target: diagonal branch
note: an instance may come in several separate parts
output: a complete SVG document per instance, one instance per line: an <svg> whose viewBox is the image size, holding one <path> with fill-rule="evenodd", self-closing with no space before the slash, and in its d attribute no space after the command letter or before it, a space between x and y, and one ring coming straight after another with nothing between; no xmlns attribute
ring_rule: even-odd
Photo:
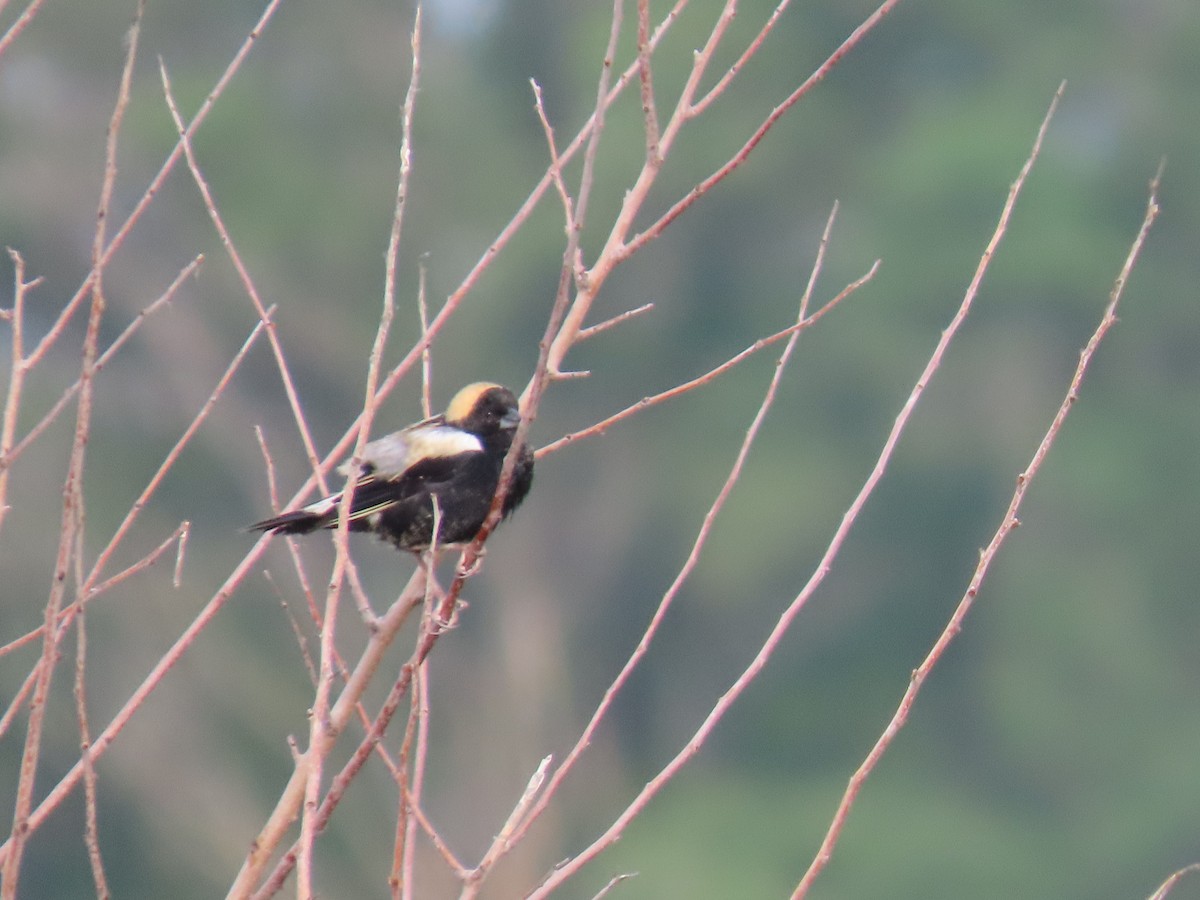
<svg viewBox="0 0 1200 900"><path fill-rule="evenodd" d="M722 695L691 738L669 763L646 785L607 829L571 861L558 867L530 897L543 898L615 841L649 802L696 754L720 721L765 667L798 615L831 569L833 562L866 503L884 474L901 436L917 403L970 309L983 275L1006 228L1017 197L1040 149L1043 137L1062 91L1060 87L1040 128L1031 153L1010 190L998 224L958 310L941 336L931 356L891 429L875 465L842 520L810 579L783 612L748 666Z"/></svg>
<svg viewBox="0 0 1200 900"><path fill-rule="evenodd" d="M945 628L920 666L913 671L909 684L892 718L862 763L852 776L839 804L820 848L792 896L795 900L804 897L831 857L853 805L863 785L906 722L910 711L924 683L962 627L994 559L1009 534L1019 525L1018 512L1031 483L1056 439L1076 399L1084 377L1098 346L1117 320L1115 313L1126 283L1151 227L1159 212L1157 194L1162 171L1161 167L1152 181L1144 219L1115 282L1101 320L1082 352L1065 396L1048 429L1025 470L1017 477L1017 485L1000 525L983 551L965 592Z"/></svg>

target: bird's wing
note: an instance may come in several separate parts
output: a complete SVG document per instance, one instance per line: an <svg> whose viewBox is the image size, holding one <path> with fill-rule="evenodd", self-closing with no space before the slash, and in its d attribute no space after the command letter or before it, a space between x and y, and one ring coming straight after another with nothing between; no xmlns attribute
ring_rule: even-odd
<svg viewBox="0 0 1200 900"><path fill-rule="evenodd" d="M463 430L435 422L404 429L371 442L364 447L360 472L361 476L393 481L403 478L414 465L429 463L435 466L462 455L483 452L483 445L476 436ZM351 463L347 462L340 467L342 474L349 475Z"/></svg>
<svg viewBox="0 0 1200 900"><path fill-rule="evenodd" d="M440 419L433 419L386 436L366 445L363 452L359 480L356 485L349 521L366 518L400 502L430 485L448 481L457 470L463 456L483 452L483 446L479 439L468 432L443 424ZM304 511L321 516L335 515L343 493L338 492L306 506ZM340 468L342 474L349 475L349 461Z"/></svg>
<svg viewBox="0 0 1200 900"><path fill-rule="evenodd" d="M434 417L369 443L365 446L349 517L350 522L363 519L397 504L434 485L450 480L461 464L463 456L483 452L483 445L476 436L461 429L445 425L442 417ZM293 533L333 526L344 492L339 491L315 501L300 509L255 524L251 529L268 530L278 527L288 527ZM344 475L349 476L351 464L348 460L338 470Z"/></svg>

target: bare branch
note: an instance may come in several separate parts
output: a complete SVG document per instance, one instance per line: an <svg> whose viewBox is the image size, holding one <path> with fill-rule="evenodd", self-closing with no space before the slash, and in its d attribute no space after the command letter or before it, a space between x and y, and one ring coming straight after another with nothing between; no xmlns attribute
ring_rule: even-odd
<svg viewBox="0 0 1200 900"><path fill-rule="evenodd" d="M84 586L84 592L100 578L112 555L128 533L140 513L185 449L191 442L209 416L224 393L252 347L264 329L264 321L259 321L231 361L200 409L166 456L107 543L98 555ZM273 307L267 311L268 317L274 311Z"/></svg>
<svg viewBox="0 0 1200 900"><path fill-rule="evenodd" d="M637 0L638 27L637 46L637 57L641 94L641 100L646 146L646 163L655 167L661 165L662 159L659 146L660 135L657 111L654 96L651 61L649 0Z"/></svg>
<svg viewBox="0 0 1200 900"><path fill-rule="evenodd" d="M25 278L25 263L23 257L15 250L9 247L8 252L14 266L14 300L12 309L6 312L11 325L11 367L2 425L0 425L0 526L4 521L8 509L7 498L8 479L13 457L12 450L23 391L25 376L32 363L24 356L24 307L26 294L41 281L40 277L27 282Z"/></svg>
<svg viewBox="0 0 1200 900"><path fill-rule="evenodd" d="M432 371L431 346L424 342L429 326L427 295L427 267L423 258L419 261L418 272L418 289L417 298L419 322L424 345L421 356L422 370L421 386L422 385L421 397L422 419L433 416L431 395L432 389Z"/></svg>
<svg viewBox="0 0 1200 900"><path fill-rule="evenodd" d="M544 132L550 155L551 162L550 166L554 184L558 192L564 210L565 232L568 242L577 238L577 233L572 202L562 176L561 161L555 144L554 133L546 114L541 87L533 78L529 80L535 96L535 109Z"/></svg>
<svg viewBox="0 0 1200 900"><path fill-rule="evenodd" d="M268 0L261 16L188 125L185 133L189 140L193 138L215 103L224 92L275 12L281 0ZM132 211L106 248L100 262L100 268L106 266L158 194L183 154L183 145L181 140L175 146L137 202ZM98 271L94 264L92 270L63 309L52 327L42 339L34 355L44 352L44 348L55 343L88 294Z"/></svg>
<svg viewBox="0 0 1200 900"><path fill-rule="evenodd" d="M958 310L941 337L932 355L895 422L876 463L858 495L848 509L809 581L781 615L752 661L719 699L692 737L670 762L644 787L608 829L572 860L556 869L530 897L543 898L616 840L629 822L638 815L665 784L693 758L718 723L750 684L756 679L781 642L795 618L824 579L863 507L881 478L915 406L970 308L983 274L1005 230L1016 199L1041 146L1042 139L1062 91L1061 86L1040 128L1031 153L1010 191L995 232Z"/></svg>
<svg viewBox="0 0 1200 900"><path fill-rule="evenodd" d="M560 450L581 439L604 433L611 426L648 408L679 396L707 384L722 374L755 354L796 333L807 330L843 300L870 281L878 270L881 261L876 260L867 273L849 284L833 298L809 317L775 333L760 339L734 356L702 375L655 395L645 397L622 410L582 430L568 434L538 449L537 454L538 459Z"/></svg>
<svg viewBox="0 0 1200 900"><path fill-rule="evenodd" d="M613 877L595 896L592 900L601 900L620 884L628 879L636 877L638 873L624 873Z"/></svg>
<svg viewBox="0 0 1200 900"><path fill-rule="evenodd" d="M472 900L477 897L483 881L494 865L520 838L524 831L523 827L528 815L544 784L546 775L553 757L547 754L542 760L528 782L524 791L477 867L466 876L466 882L460 895L460 900Z"/></svg>
<svg viewBox="0 0 1200 900"><path fill-rule="evenodd" d="M759 32L736 62L732 65L705 96L690 104L687 110L688 117L693 118L703 114L712 102L724 92L732 81L742 70L751 58L758 53L767 37L774 28L783 12L790 4L790 0L783 0L777 6Z"/></svg>
<svg viewBox="0 0 1200 900"><path fill-rule="evenodd" d="M161 309L171 302L184 281L195 273L204 259L203 255L198 255L180 271L164 292L135 316L121 333L96 360L94 371L98 374L134 335L149 316ZM77 380L64 391L37 424L32 427L18 443L6 452L0 452L0 477L57 418L79 391L81 382ZM25 371L38 360L34 353L25 359ZM42 355L50 348L44 346Z"/></svg>
<svg viewBox="0 0 1200 900"><path fill-rule="evenodd" d="M610 26L610 33L597 82L597 96L589 122L567 149L560 165L565 164L579 144L580 139L586 134L587 140L579 185L578 200L575 205L574 226L580 235L586 221L587 209L594 183L595 165L600 139L604 129L607 110L620 88L610 91L609 86L623 15L623 0L614 0ZM577 289L587 286L582 281L587 276L578 251L571 262L575 270ZM651 51L658 37L687 0L680 0L650 41ZM622 78L627 79L632 71L632 66Z"/></svg>
<svg viewBox="0 0 1200 900"><path fill-rule="evenodd" d="M1200 872L1200 861L1181 868L1170 875L1166 881L1150 896L1149 900L1165 900L1173 889L1177 886L1178 882L1188 875Z"/></svg>
<svg viewBox="0 0 1200 900"><path fill-rule="evenodd" d="M421 807L418 803L413 802L411 795L408 795L408 809L436 849L446 862L451 871L460 877L466 871L466 867L458 860L451 849L434 826L429 820ZM411 869L410 876L406 883L411 885Z"/></svg>
<svg viewBox="0 0 1200 900"><path fill-rule="evenodd" d="M793 331L779 357L764 397L745 435L729 474L705 516L689 554L671 585L665 593L636 647L602 698L588 724L567 757L554 773L545 791L521 827L526 829L541 813L591 741L596 730L615 698L646 654L670 607L697 564L716 519L739 479L750 449L773 402L786 365L796 346L800 333ZM637 815L661 785L673 775L673 771L660 773L654 791L649 784L616 823L582 853L556 867L552 874L529 895L530 899L545 897L571 877L597 854L617 840L627 822ZM697 751L705 735L701 735L691 743L689 757ZM824 241L814 264L814 273L821 267ZM801 303L802 310L807 303L805 298ZM832 215L826 231L832 226Z"/></svg>
<svg viewBox="0 0 1200 900"><path fill-rule="evenodd" d="M105 873L99 839L98 817L96 791L96 775L90 752L90 728L88 722L86 695L86 660L87 650L86 627L86 614L82 609L76 620L76 658L74 692L76 704L77 723L80 731L81 761L83 765L85 796L85 820L84 839L97 898L107 898L111 896Z"/></svg>
<svg viewBox="0 0 1200 900"><path fill-rule="evenodd" d="M164 97L179 136L179 145L183 151L188 168L201 195L207 212L245 291L266 331L268 340L282 381L287 398L310 464L324 488L322 469L277 332L275 325L237 249L217 207L211 190L198 165L191 143L190 130L183 120L172 93L170 79L164 62L160 56L159 67Z"/></svg>
<svg viewBox="0 0 1200 900"><path fill-rule="evenodd" d="M621 253L622 260L631 256L659 235L672 222L702 196L743 164L760 142L784 114L814 87L898 4L900 0L885 0L872 15L862 22L830 56L797 89L775 108L737 152L721 167L697 185L653 224L630 240Z"/></svg>
<svg viewBox="0 0 1200 900"><path fill-rule="evenodd" d="M69 571L74 568L77 574L82 568L81 537L84 521L84 498L82 486L95 397L93 391L100 327L106 304L103 292L103 252L105 223L117 171L116 157L119 131L129 99L129 90L143 6L139 2L137 17L129 32L128 50L109 125L104 169L93 249L93 272L91 302L81 355L79 402L63 494L63 505L59 543L53 579L44 612L44 630L41 656L38 661L17 786L12 827L0 875L0 899L16 900L24 848L32 829L29 822L33 801L33 791L39 764L47 701L58 654L59 630L55 628L61 610ZM37 9L32 5L26 12L29 16Z"/></svg>
<svg viewBox="0 0 1200 900"><path fill-rule="evenodd" d="M891 720L849 782L820 848L792 896L797 899L804 897L831 857L851 809L863 784L907 721L908 715L925 681L959 632L998 551L1008 536L1019 524L1018 512L1029 486L1057 437L1077 397L1085 374L1098 346L1116 321L1115 312L1126 282L1159 211L1157 194L1162 168L1152 181L1144 219L1115 282L1101 321L1082 352L1063 401L1025 470L1018 476L1016 487L1000 525L983 551L965 592L949 621L925 659L913 673L906 691ZM1014 187L1006 213L1011 210L1011 200L1026 176L1038 149L1034 150ZM1062 91L1061 86L1038 138L1038 145ZM984 268L994 246L993 240L980 263Z"/></svg>
<svg viewBox="0 0 1200 900"><path fill-rule="evenodd" d="M654 302L649 302L631 309L591 326L581 329L576 338L576 343L581 343L604 332L613 327L622 324L627 320L647 312L654 308Z"/></svg>
<svg viewBox="0 0 1200 900"><path fill-rule="evenodd" d="M331 742L344 728L381 662L385 652L423 595L425 572L418 566L401 596L379 620L378 627L370 633L366 647L328 715L328 726L315 736L322 742ZM250 896L287 831L300 812L310 772L309 767L314 748L310 746L305 752L297 754L293 773L270 816L251 846L251 850L228 895L231 900ZM353 773L357 772L379 739L390 718L380 713L350 762L333 780L327 794L314 818L312 827L318 832L323 826ZM408 687L411 675L402 675L384 708L393 702L397 705ZM285 878L295 861L294 855L286 856L279 866L286 867ZM349 776L344 776L352 762L357 764ZM320 747L319 752L327 754L329 747ZM261 890L266 891L275 874Z"/></svg>
<svg viewBox="0 0 1200 900"><path fill-rule="evenodd" d="M108 725L92 744L91 751L93 761L98 760L170 669L174 666L223 605L257 560L267 542L262 538L233 571L222 586L158 662ZM77 762L58 782L36 808L29 813L26 824L26 835L35 831L77 785L82 775L82 762ZM92 582L99 576L105 561L141 507L136 503L93 567L87 581ZM162 476L174 461L178 452L199 426L193 422L141 496L147 497L160 482ZM262 330L263 324L258 322L217 388L226 383ZM58 615L46 618L44 640L54 644L57 640L53 626ZM0 859L7 863L12 845L12 837L0 847ZM205 416L216 398L211 395L200 415ZM58 633L71 621L73 606L64 618ZM45 667L40 662L36 672L40 675ZM79 593L86 597L86 583Z"/></svg>
<svg viewBox="0 0 1200 900"><path fill-rule="evenodd" d="M737 13L737 0L727 0L724 5L703 47L694 53L692 68L678 99L674 110L664 131L663 142L667 148L672 146L682 127L692 116L692 102L701 81L715 53ZM668 153L665 148L662 155Z"/></svg>
<svg viewBox="0 0 1200 900"><path fill-rule="evenodd" d="M15 40L33 20L45 0L32 0L9 29L0 39L0 57Z"/></svg>

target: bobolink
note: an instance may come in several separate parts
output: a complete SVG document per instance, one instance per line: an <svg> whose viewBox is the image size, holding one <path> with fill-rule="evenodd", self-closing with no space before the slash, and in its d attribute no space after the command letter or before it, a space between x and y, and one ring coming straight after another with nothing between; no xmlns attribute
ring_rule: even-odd
<svg viewBox="0 0 1200 900"><path fill-rule="evenodd" d="M454 396L445 412L365 445L349 516L350 531L372 532L402 550L419 551L429 547L434 529L434 496L440 519L437 546L464 544L473 539L483 524L497 489L501 470L521 417L517 400L510 390L495 383L479 382L464 387ZM341 491L299 509L253 524L249 529L284 534L306 534L320 528L336 528ZM526 496L532 482L534 455L527 444L517 461L501 513L508 517ZM338 470L349 476L349 461Z"/></svg>

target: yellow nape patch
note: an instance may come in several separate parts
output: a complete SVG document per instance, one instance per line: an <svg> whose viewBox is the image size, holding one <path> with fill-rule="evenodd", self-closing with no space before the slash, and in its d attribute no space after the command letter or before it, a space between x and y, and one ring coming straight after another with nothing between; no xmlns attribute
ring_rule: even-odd
<svg viewBox="0 0 1200 900"><path fill-rule="evenodd" d="M471 412L481 395L492 389L501 388L499 384L488 382L475 382L464 387L455 394L445 411L445 420L450 423L462 422Z"/></svg>

